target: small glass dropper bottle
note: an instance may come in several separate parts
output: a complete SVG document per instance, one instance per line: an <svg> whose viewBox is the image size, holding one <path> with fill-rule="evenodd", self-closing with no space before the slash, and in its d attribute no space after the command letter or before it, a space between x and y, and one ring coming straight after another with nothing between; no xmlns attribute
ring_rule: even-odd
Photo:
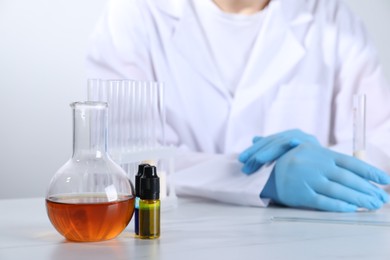
<svg viewBox="0 0 390 260"><path fill-rule="evenodd" d="M140 190L139 213L139 238L144 239L152 239L159 238L160 234L160 210L159 189L160 191L159 182L159 178L157 174L155 166L145 166L143 174L140 179Z"/></svg>
<svg viewBox="0 0 390 260"><path fill-rule="evenodd" d="M138 171L135 177L135 197L136 195L135 202L134 221L134 226L135 234L138 235L139 235L139 209L140 191L140 179L142 176L144 171L144 167L147 166L151 166L148 164L140 164L138 167Z"/></svg>

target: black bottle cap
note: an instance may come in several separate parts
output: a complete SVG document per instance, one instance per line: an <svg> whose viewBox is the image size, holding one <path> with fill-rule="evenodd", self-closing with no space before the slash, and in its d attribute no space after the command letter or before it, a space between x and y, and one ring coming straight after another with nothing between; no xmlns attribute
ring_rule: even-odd
<svg viewBox="0 0 390 260"><path fill-rule="evenodd" d="M143 174L144 170L144 167L149 166L151 165L147 164L140 164L138 167L138 171L135 177L135 195L136 197L140 197L140 179Z"/></svg>
<svg viewBox="0 0 390 260"><path fill-rule="evenodd" d="M140 179L140 192L139 190L140 195L140 199L149 200L157 200L159 199L160 187L159 178L157 174L156 166L152 166L148 165L150 166L145 166L144 169L143 174Z"/></svg>

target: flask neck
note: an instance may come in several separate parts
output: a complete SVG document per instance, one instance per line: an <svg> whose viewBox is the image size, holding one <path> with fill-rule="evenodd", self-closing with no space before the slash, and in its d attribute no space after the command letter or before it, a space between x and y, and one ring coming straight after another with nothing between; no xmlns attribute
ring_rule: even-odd
<svg viewBox="0 0 390 260"><path fill-rule="evenodd" d="M107 153L107 104L100 102L76 102L71 104L73 111L73 158L88 157L99 158L106 157Z"/></svg>

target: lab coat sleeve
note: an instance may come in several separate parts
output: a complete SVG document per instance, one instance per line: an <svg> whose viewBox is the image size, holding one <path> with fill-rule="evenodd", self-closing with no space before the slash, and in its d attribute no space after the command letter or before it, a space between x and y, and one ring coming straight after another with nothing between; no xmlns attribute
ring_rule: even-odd
<svg viewBox="0 0 390 260"><path fill-rule="evenodd" d="M103 14L90 38L86 62L87 78L112 79L126 79L149 80L153 80L153 72L151 64L147 31L143 28L144 20L144 8L142 8L142 2L135 0L110 0L107 5Z"/></svg>
<svg viewBox="0 0 390 260"><path fill-rule="evenodd" d="M201 197L227 203L246 206L255 206L264 207L268 205L269 199L260 199L260 192L265 185L270 175L273 168L273 164L266 165L251 175L247 175L241 172L242 164L237 160L238 155L232 154L207 154L203 153L185 152L182 148L180 156L176 157L176 172L171 178L174 183L176 192L179 196L192 196Z"/></svg>
<svg viewBox="0 0 390 260"><path fill-rule="evenodd" d="M335 118L334 119L335 146L331 147L335 150L347 153L352 155L352 148L351 139L353 120L353 102L352 98L355 93L362 93L366 94L367 101L366 110L366 160L370 163L390 173L390 88L386 81L375 50L372 43L368 40L368 35L360 21L344 7L342 5L335 16L336 22L338 26L338 41L339 43L337 53L338 58L335 96L334 111Z"/></svg>

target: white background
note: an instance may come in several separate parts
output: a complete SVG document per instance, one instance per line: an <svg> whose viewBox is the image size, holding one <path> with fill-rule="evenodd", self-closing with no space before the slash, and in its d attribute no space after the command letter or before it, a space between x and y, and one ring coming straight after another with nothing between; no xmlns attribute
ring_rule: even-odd
<svg viewBox="0 0 390 260"><path fill-rule="evenodd" d="M0 0L0 198L43 197L50 180L58 168L70 157L72 147L71 110L68 103L86 99L86 83L84 63L88 37L104 7L106 0ZM390 79L390 37L388 25L390 24L390 0L347 0L349 4L365 21L371 35L379 51L386 73Z"/></svg>
<svg viewBox="0 0 390 260"><path fill-rule="evenodd" d="M87 39L103 9L107 0L0 0L0 198L44 196L49 182L56 171L71 156L72 142L72 123L70 103L74 101L86 99L86 85L84 63L84 59L87 46Z"/></svg>

